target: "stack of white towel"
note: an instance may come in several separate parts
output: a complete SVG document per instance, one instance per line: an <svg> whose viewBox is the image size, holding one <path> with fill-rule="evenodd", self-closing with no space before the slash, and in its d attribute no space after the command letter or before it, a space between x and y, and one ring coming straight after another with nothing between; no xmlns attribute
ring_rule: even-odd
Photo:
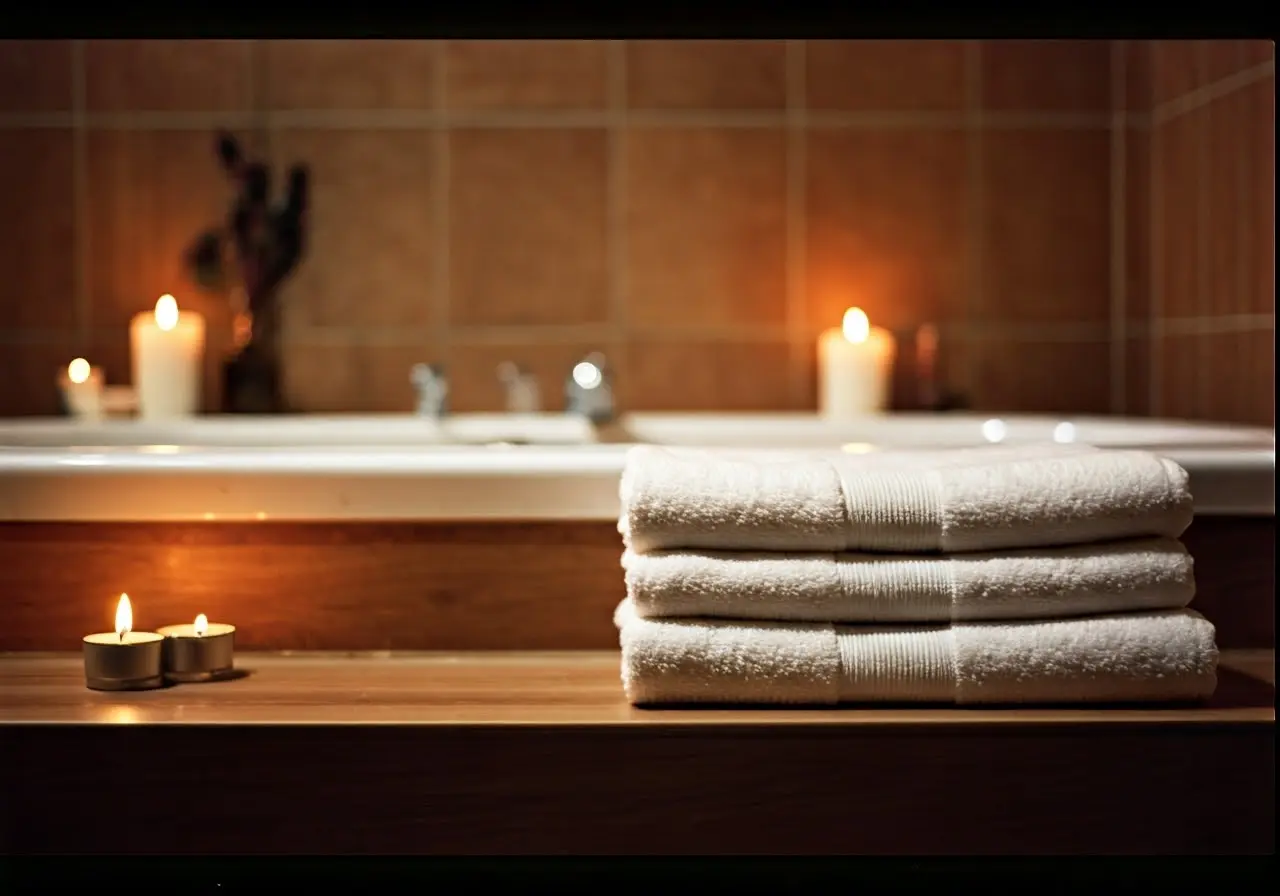
<svg viewBox="0 0 1280 896"><path fill-rule="evenodd" d="M1192 519L1186 472L1172 461L1144 452L1052 445L883 454L722 452L640 446L630 452L620 487L627 598L618 608L624 688L631 703L839 703L843 702L1058 703L1194 700L1210 696L1216 684L1217 652L1212 624L1186 606L1194 595L1192 560L1178 540Z"/></svg>

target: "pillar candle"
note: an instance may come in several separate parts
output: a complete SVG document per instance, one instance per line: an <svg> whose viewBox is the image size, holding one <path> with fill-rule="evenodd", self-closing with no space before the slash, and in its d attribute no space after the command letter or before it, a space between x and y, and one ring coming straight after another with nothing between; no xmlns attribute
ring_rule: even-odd
<svg viewBox="0 0 1280 896"><path fill-rule="evenodd" d="M133 372L139 416L145 419L159 419L189 416L198 411L205 339L205 322L201 315L190 311L180 312L174 297L165 294L157 301L154 311L141 313L134 317L130 328Z"/></svg>
<svg viewBox="0 0 1280 896"><path fill-rule="evenodd" d="M842 327L829 329L821 335L818 347L819 369L819 410L823 416L833 419L848 419L885 410L889 399L895 350L892 334L883 329L871 327L865 313L856 307L845 311Z"/></svg>

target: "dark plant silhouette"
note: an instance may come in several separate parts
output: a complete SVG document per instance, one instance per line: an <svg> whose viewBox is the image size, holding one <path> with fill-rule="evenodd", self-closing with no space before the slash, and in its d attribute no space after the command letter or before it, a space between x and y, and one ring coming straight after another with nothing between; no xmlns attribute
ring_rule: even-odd
<svg viewBox="0 0 1280 896"><path fill-rule="evenodd" d="M298 267L306 247L309 194L309 169L299 163L290 169L282 198L273 204L271 194L271 172L265 163L248 159L235 137L225 132L216 136L216 156L223 170L236 186L235 198L225 222L200 234L186 253L186 263L197 285L209 290L243 296L246 307L238 310L236 342L240 352L229 364L226 402L229 410L278 410L277 382L279 323L279 290L286 278ZM256 380L252 401L239 396L247 380ZM229 367L239 362L237 372ZM264 399L263 391L273 393Z"/></svg>
<svg viewBox="0 0 1280 896"><path fill-rule="evenodd" d="M222 132L216 139L216 153L222 168L237 187L235 199L225 223L200 235L188 251L187 262L197 284L208 289L220 291L237 287L243 290L250 314L256 319L263 315L273 319L279 287L298 265L305 249L308 202L309 172L305 165L291 167L283 199L273 206L271 202L271 174L267 164L247 159L235 137Z"/></svg>

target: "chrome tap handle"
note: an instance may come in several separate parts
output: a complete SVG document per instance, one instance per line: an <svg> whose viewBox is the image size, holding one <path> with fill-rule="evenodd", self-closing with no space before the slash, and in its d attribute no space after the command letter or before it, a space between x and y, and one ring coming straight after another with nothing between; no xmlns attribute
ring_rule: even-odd
<svg viewBox="0 0 1280 896"><path fill-rule="evenodd" d="M409 379L416 391L416 400L415 413L421 417L438 418L444 416L447 410L448 383L443 367L419 363L411 367Z"/></svg>
<svg viewBox="0 0 1280 896"><path fill-rule="evenodd" d="M505 408L508 413L530 414L539 412L541 403L539 385L535 376L521 365L509 361L498 364L497 373L498 379L505 389Z"/></svg>
<svg viewBox="0 0 1280 896"><path fill-rule="evenodd" d="M594 422L606 422L613 419L616 412L608 366L605 358L600 352L593 352L574 366L566 382L566 412L573 414L579 414Z"/></svg>

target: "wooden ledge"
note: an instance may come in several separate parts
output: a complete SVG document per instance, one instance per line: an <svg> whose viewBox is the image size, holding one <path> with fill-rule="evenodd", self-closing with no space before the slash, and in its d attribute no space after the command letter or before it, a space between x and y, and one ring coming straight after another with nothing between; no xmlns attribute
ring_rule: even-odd
<svg viewBox="0 0 1280 896"><path fill-rule="evenodd" d="M78 656L0 658L0 854L225 855L425 854L742 855L914 854L1270 854L1274 848L1274 654L1226 653L1218 693L1207 706L1165 708L638 710L622 699L617 653L294 656L241 654L245 679L132 694L88 692Z"/></svg>
<svg viewBox="0 0 1280 896"><path fill-rule="evenodd" d="M638 709L627 704L620 688L618 655L613 652L428 653L420 654L241 654L236 660L244 678L216 683L183 685L149 692L93 692L84 687L82 661L77 655L0 654L0 723L165 724L321 724L614 726L619 725L809 725L876 726L976 724L994 726L1058 724L1080 725L1139 724L1274 724L1274 651L1226 651L1222 656L1219 687L1211 702L1198 706L1031 708L880 707L751 709Z"/></svg>

